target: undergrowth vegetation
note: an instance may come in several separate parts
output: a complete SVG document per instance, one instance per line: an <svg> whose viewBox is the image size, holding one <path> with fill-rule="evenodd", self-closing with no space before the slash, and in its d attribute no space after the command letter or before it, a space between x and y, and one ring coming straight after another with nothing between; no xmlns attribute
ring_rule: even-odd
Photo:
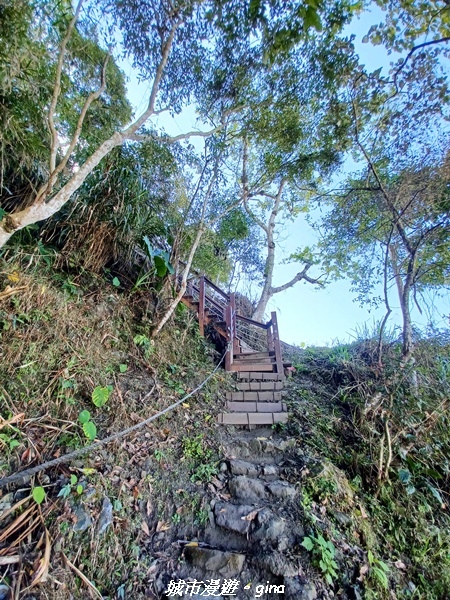
<svg viewBox="0 0 450 600"><path fill-rule="evenodd" d="M218 358L216 351L200 336L195 318L181 305L171 325L154 341L150 339L152 295L116 289L107 273L102 276L83 271L77 275L54 269L38 250L22 250L0 264L0 334L2 342L0 350L0 476L49 460L138 423L188 394L211 373ZM22 564L26 571L21 583L22 590L31 582L44 584L41 592L53 598L67 598L68 587L80 598L86 598L86 586L79 578L71 580L71 565L77 564L89 580L101 581L101 592L111 597L116 593L146 594L147 584L144 576L154 558L144 552L150 526L158 532L177 528L191 536L208 521L201 489L217 471L217 450L203 437L215 422L219 389L228 379L220 370L199 393L175 410L125 438L102 448L85 458L21 481L24 492L5 493L0 499L0 512L16 504L20 522L10 521L2 539L2 553L15 554L20 551L24 530L28 538ZM80 537L77 527L84 527L86 506L98 518L105 500L110 498L116 527L107 531L103 542L93 528L91 536ZM52 555L52 571L62 586L45 577L33 567L44 539L44 557ZM6 583L16 581L6 570Z"/></svg>
<svg viewBox="0 0 450 600"><path fill-rule="evenodd" d="M450 526L449 505L450 483L450 434L449 411L450 385L450 341L444 333L434 332L428 337L416 337L415 361L401 368L401 346L394 336L384 340L382 361L378 360L378 336L330 348L290 349L296 372L290 383L290 410L295 414L289 427L323 464L320 468L305 474L302 502L312 516L314 534L308 538L307 547L314 552L322 571L333 578L331 549L325 538L344 534L344 547L358 543L364 550L364 563L354 575L354 580L363 583L367 598L388 598L393 590L397 598L444 599L450 589ZM331 520L326 524L325 513Z"/></svg>

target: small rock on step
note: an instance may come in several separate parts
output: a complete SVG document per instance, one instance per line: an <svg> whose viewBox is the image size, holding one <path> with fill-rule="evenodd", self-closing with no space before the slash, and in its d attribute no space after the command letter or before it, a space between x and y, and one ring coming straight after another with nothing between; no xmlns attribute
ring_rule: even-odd
<svg viewBox="0 0 450 600"><path fill-rule="evenodd" d="M203 571L206 571L223 578L229 578L237 576L242 571L246 557L242 554L229 552L223 552L219 550L203 548L192 546L187 546L184 550L184 554L187 562L193 566Z"/></svg>
<svg viewBox="0 0 450 600"><path fill-rule="evenodd" d="M287 499L289 498L293 498L297 495L297 491L295 487L283 481L274 481L267 484L267 488L268 488L271 494L279 498Z"/></svg>
<svg viewBox="0 0 450 600"><path fill-rule="evenodd" d="M245 519L254 512L254 506L248 505L235 505L228 502L217 502L214 507L215 522L218 526L244 535L248 533L252 520L253 519Z"/></svg>
<svg viewBox="0 0 450 600"><path fill-rule="evenodd" d="M105 495L102 506L102 510L100 514L97 527L98 527L98 535L102 535L113 522L113 507L111 502L109 498Z"/></svg>
<svg viewBox="0 0 450 600"><path fill-rule="evenodd" d="M252 535L252 539L261 540L267 540L276 544L279 551L285 551L290 545L291 540L286 531L287 525L284 519L276 517L270 509L264 508L256 515L256 529Z"/></svg>
<svg viewBox="0 0 450 600"><path fill-rule="evenodd" d="M262 469L262 477L263 477L265 481L273 481L278 478L279 474L279 469L274 465L264 465Z"/></svg>
<svg viewBox="0 0 450 600"><path fill-rule="evenodd" d="M73 531L80 533L86 530L92 526L92 519L89 513L79 504L72 509L76 518L76 522L73 526Z"/></svg>
<svg viewBox="0 0 450 600"><path fill-rule="evenodd" d="M299 567L297 563L277 551L273 551L269 554L265 554L257 557L257 564L264 569L266 569L275 575L287 577L296 577L299 573Z"/></svg>
<svg viewBox="0 0 450 600"><path fill-rule="evenodd" d="M237 476L230 481L228 485L230 492L236 499L248 502L258 502L267 499L267 492L264 483L256 479L248 478L244 476Z"/></svg>
<svg viewBox="0 0 450 600"><path fill-rule="evenodd" d="M258 467L252 463L236 459L238 460L230 460L229 465L230 463L230 470L232 474L237 476L240 475L244 475L250 477L257 477L259 473Z"/></svg>
<svg viewBox="0 0 450 600"><path fill-rule="evenodd" d="M303 583L296 577L294 578L286 577L284 578L285 590L285 594L286 600L317 600L317 591L315 586L311 583Z"/></svg>

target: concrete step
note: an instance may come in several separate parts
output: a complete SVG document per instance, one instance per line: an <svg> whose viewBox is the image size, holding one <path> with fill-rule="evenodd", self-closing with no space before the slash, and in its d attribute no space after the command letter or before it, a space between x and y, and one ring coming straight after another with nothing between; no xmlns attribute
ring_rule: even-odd
<svg viewBox="0 0 450 600"><path fill-rule="evenodd" d="M286 412L287 410L286 404L282 402L262 402L240 401L228 401L226 405L227 410L231 412Z"/></svg>
<svg viewBox="0 0 450 600"><path fill-rule="evenodd" d="M250 363L250 364L244 363L246 364L234 362L231 366L231 371L238 372L243 372L247 373L246 379L248 377L248 373L251 372L259 373L260 374L264 372L272 372L273 374L274 365L273 363L267 364L256 363L254 364Z"/></svg>
<svg viewBox="0 0 450 600"><path fill-rule="evenodd" d="M281 391L240 391L238 392L226 392L226 396L227 400L235 401L268 402L281 401L282 397Z"/></svg>
<svg viewBox="0 0 450 600"><path fill-rule="evenodd" d="M286 412L273 413L255 412L234 412L230 413L220 413L218 416L218 422L225 425L235 425L239 426L254 425L271 425L277 423L286 423L288 419L288 413Z"/></svg>
<svg viewBox="0 0 450 600"><path fill-rule="evenodd" d="M253 381L249 382L237 382L236 386L239 391L281 391L283 388L283 382L279 381Z"/></svg>
<svg viewBox="0 0 450 600"><path fill-rule="evenodd" d="M284 381L284 374L278 373L261 371L252 370L248 369L244 371L237 372L236 376L238 380L259 381Z"/></svg>

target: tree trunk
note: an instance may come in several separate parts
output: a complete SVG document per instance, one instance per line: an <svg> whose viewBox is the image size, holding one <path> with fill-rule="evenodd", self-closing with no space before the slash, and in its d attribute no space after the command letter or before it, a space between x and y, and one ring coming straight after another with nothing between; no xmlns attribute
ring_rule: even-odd
<svg viewBox="0 0 450 600"><path fill-rule="evenodd" d="M0 248L2 248L8 241L13 234L15 232L8 232L2 227L0 222Z"/></svg>
<svg viewBox="0 0 450 600"><path fill-rule="evenodd" d="M265 269L265 280L263 289L256 308L252 316L253 320L262 322L267 309L267 305L272 295L272 289L273 275L275 260L275 245L272 239L268 244L268 252ZM271 237L269 233L267 237Z"/></svg>
<svg viewBox="0 0 450 600"><path fill-rule="evenodd" d="M410 305L411 282L413 281L415 256L411 257L409 262L407 275L404 283L403 282L398 262L398 256L397 251L394 245L390 245L389 250L394 278L396 283L402 316L403 325L402 328L402 348L403 362L406 363L412 355L414 350L413 339L413 335Z"/></svg>
<svg viewBox="0 0 450 600"><path fill-rule="evenodd" d="M405 285L403 296L401 300L401 307L403 319L403 338L402 353L405 360L407 361L412 354L414 349L413 340L413 333L410 309L410 287Z"/></svg>
<svg viewBox="0 0 450 600"><path fill-rule="evenodd" d="M18 231L30 225L46 219L58 212L61 208L81 186L92 171L100 162L113 148L122 144L124 139L120 132L116 132L98 148L72 176L68 182L47 202L36 202L30 206L16 213L9 215L0 222L0 249L7 242L14 232Z"/></svg>
<svg viewBox="0 0 450 600"><path fill-rule="evenodd" d="M185 268L183 272L182 279L179 290L177 294L153 331L153 337L157 336L169 319L170 319L185 293L187 285L187 281L195 254L204 231L204 227L202 223L198 229L196 237L191 248L190 253Z"/></svg>

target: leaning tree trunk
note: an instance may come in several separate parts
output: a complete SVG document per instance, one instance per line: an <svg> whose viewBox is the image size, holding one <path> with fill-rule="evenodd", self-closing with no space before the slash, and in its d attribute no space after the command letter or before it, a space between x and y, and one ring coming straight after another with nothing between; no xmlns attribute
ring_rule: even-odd
<svg viewBox="0 0 450 600"><path fill-rule="evenodd" d="M30 225L47 219L59 211L62 207L82 185L88 176L106 155L114 148L122 144L124 138L120 132L116 132L109 139L102 143L71 177L67 183L50 198L47 202L43 201L35 202L28 207L18 212L6 216L0 223L0 248L2 248L14 233Z"/></svg>

